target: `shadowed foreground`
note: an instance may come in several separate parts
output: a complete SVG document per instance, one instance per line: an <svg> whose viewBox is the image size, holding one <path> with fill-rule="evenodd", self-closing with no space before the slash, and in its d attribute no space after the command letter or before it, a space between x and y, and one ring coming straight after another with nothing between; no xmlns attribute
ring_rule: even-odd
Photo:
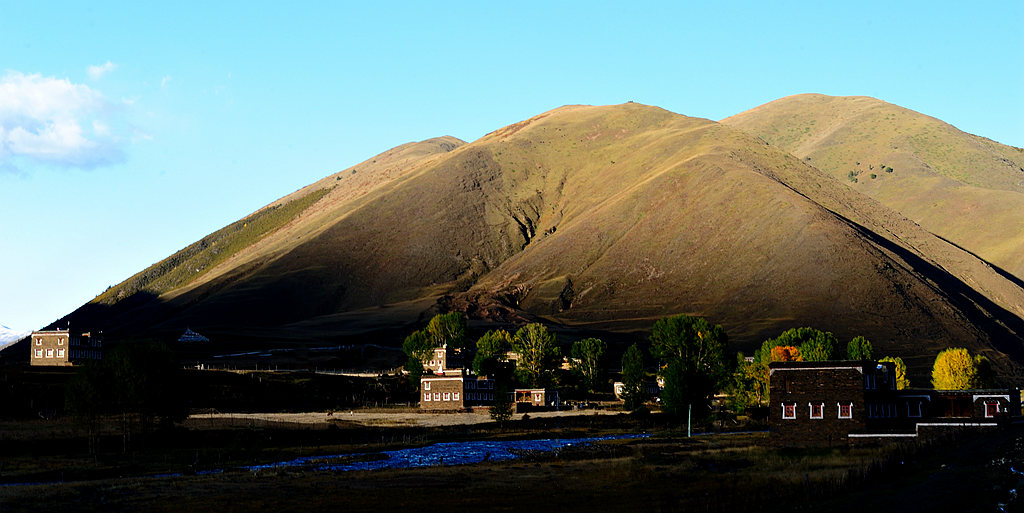
<svg viewBox="0 0 1024 513"><path fill-rule="evenodd" d="M647 440L617 440L551 453L527 453L518 461L447 467L334 473L280 469L166 478L128 478L60 485L23 486L0 488L1 511L252 511L257 508L272 511L302 511L327 507L353 511L401 511L430 507L462 508L468 511L800 511L858 511L865 502L878 511L950 510L989 511L1007 500L1018 479L1009 469L1024 459L1020 431L1012 430L924 447L891 446L883 449L829 450L781 450L767 447L765 433L687 437L664 431Z"/></svg>

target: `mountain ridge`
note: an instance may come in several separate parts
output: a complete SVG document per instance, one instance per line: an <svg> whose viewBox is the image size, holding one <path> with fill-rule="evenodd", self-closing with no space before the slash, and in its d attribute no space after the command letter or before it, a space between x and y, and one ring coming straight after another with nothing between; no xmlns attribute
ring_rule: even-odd
<svg viewBox="0 0 1024 513"><path fill-rule="evenodd" d="M207 271L165 291L131 279L73 314L77 325L104 324L110 337L148 334L159 339L190 324L215 338L332 341L356 337L400 342L399 334L438 310L459 309L486 323L537 319L570 329L642 334L658 316L682 312L704 315L725 326L739 349L748 350L787 328L810 324L841 336L868 335L880 351L901 355L920 376L935 352L954 342L990 356L1004 376L1021 377L1024 289L970 253L924 230L899 212L836 179L834 174L736 127L629 102L620 106L564 106L494 131L471 143L445 137L404 145L307 186L256 212L273 223L250 215L163 269L169 273L207 254ZM213 247L231 254L213 258Z"/></svg>

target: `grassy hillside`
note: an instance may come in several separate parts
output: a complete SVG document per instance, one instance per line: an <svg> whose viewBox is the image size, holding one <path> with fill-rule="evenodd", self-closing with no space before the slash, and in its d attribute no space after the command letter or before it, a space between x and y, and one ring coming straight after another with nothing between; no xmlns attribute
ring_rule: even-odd
<svg viewBox="0 0 1024 513"><path fill-rule="evenodd" d="M493 132L469 145L447 137L401 147L311 185L279 202L295 210L272 228L236 246L199 277L90 314L106 319L108 333L134 336L147 331L173 333L191 324L209 335L239 339L258 337L267 348L284 340L370 340L395 345L410 328L438 309L457 308L476 318L504 321L540 318L575 329L628 333L646 330L660 316L682 312L703 315L726 327L737 349L750 350L766 338L794 326L813 326L835 332L842 341L866 334L880 352L901 355L919 376L939 350L953 343L989 354L1007 376L1019 375L1024 321L1009 305L1024 305L1024 291L977 258L935 237L896 212L777 147L730 126L633 103L607 107L567 106ZM177 276L165 270L147 284Z"/></svg>
<svg viewBox="0 0 1024 513"><path fill-rule="evenodd" d="M965 133L934 118L868 97L834 97L807 94L784 98L726 119L722 123L745 130L829 173L850 187L896 210L932 232L961 246L1022 279L1024 273L1024 185L1024 150Z"/></svg>

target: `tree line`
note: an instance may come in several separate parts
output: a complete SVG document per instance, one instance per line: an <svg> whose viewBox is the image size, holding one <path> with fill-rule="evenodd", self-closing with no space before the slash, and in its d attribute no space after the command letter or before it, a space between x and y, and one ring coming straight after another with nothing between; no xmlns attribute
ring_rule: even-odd
<svg viewBox="0 0 1024 513"><path fill-rule="evenodd" d="M679 418L689 415L699 419L710 413L711 401L716 393L725 393L730 409L737 412L769 404L769 363L784 361L872 360L875 356L871 342L863 336L856 336L845 344L845 351L832 333L808 327L792 328L766 341L748 358L741 352L730 358L729 339L723 327L700 317L681 314L662 318L654 323L645 352L637 342L626 349L621 359L623 394L626 409L633 411L643 408L648 398L645 388L653 379L659 382L661 410L667 415ZM500 390L509 390L511 386L538 387L573 385L579 392L592 393L600 390L605 380L607 345L599 339L589 338L574 342L569 351L569 372L559 369L562 353L556 335L539 323L528 324L513 332L499 329L485 332L470 349L466 342L466 319L460 312L434 316L425 329L407 337L403 346L408 357L406 367L414 384L418 385L424 363L435 348L444 346L473 350L472 368L475 373L494 377ZM972 356L964 348L951 348L937 355L932 374L932 386L937 389L965 389L995 385L995 378L991 363L983 356ZM905 364L899 356L885 356L878 361L894 363L897 389L910 387ZM656 370L649 373L648 356Z"/></svg>

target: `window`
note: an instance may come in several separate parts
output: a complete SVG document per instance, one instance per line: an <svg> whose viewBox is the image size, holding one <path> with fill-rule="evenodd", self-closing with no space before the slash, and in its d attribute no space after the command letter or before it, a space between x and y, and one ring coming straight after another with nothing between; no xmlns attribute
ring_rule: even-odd
<svg viewBox="0 0 1024 513"><path fill-rule="evenodd" d="M796 405L793 403L789 404L782 404L783 412L783 419L796 419Z"/></svg>
<svg viewBox="0 0 1024 513"><path fill-rule="evenodd" d="M907 417L922 417L922 401L918 400L913 402L908 401L907 406L908 412Z"/></svg>
<svg viewBox="0 0 1024 513"><path fill-rule="evenodd" d="M999 410L998 406L998 402L994 401L989 401L985 403L985 418L991 418L997 416Z"/></svg>
<svg viewBox="0 0 1024 513"><path fill-rule="evenodd" d="M823 403L819 403L815 404L813 403L809 403L810 415L810 419L823 419Z"/></svg>
<svg viewBox="0 0 1024 513"><path fill-rule="evenodd" d="M543 398L542 394L538 393L535 393L534 396L534 402L540 403L541 401L542 403Z"/></svg>
<svg viewBox="0 0 1024 513"><path fill-rule="evenodd" d="M42 358L43 356L43 350L41 349L36 349L35 352L35 357L38 358Z"/></svg>
<svg viewBox="0 0 1024 513"><path fill-rule="evenodd" d="M64 358L65 356L65 350L64 348L61 348L57 349L56 357L59 358Z"/></svg>
<svg viewBox="0 0 1024 513"><path fill-rule="evenodd" d="M843 419L852 419L852 403L837 403L839 412L838 414L838 418Z"/></svg>
<svg viewBox="0 0 1024 513"><path fill-rule="evenodd" d="M444 392L443 397L444 400L446 401L450 401L451 399L451 393L449 392Z"/></svg>
<svg viewBox="0 0 1024 513"><path fill-rule="evenodd" d="M435 392L434 394L433 392L433 397L434 401L440 401L441 399L441 394L437 392Z"/></svg>
<svg viewBox="0 0 1024 513"><path fill-rule="evenodd" d="M460 393L458 392L454 392L453 395L453 400L455 401L459 401L460 399Z"/></svg>
<svg viewBox="0 0 1024 513"><path fill-rule="evenodd" d="M42 340L41 338L37 338L35 341L35 343L37 346L42 345Z"/></svg>
<svg viewBox="0 0 1024 513"><path fill-rule="evenodd" d="M427 392L429 393L424 393L424 401L426 402L430 402L431 400L431 393Z"/></svg>
<svg viewBox="0 0 1024 513"><path fill-rule="evenodd" d="M46 348L46 358L53 358L53 352L54 352L53 348Z"/></svg>
<svg viewBox="0 0 1024 513"><path fill-rule="evenodd" d="M58 338L58 345L64 345L64 339L62 338Z"/></svg>
<svg viewBox="0 0 1024 513"><path fill-rule="evenodd" d="M423 383L424 389L425 390L430 390L431 388L431 383L430 381L426 381Z"/></svg>

